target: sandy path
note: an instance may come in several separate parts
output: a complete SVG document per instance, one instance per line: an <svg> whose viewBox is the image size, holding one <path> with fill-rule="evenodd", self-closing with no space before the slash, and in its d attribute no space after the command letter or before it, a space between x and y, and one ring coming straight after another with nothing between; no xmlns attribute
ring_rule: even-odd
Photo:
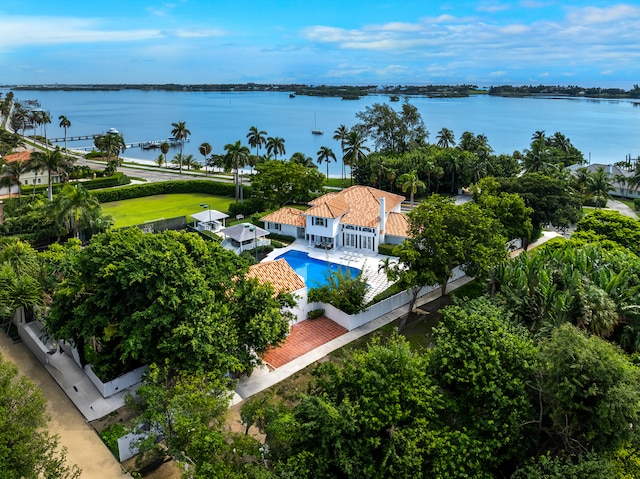
<svg viewBox="0 0 640 479"><path fill-rule="evenodd" d="M102 442L93 428L86 422L84 418L43 367L37 361L22 343L13 344L4 332L0 332L0 352L4 358L17 364L20 373L30 378L42 391L48 401L47 411L52 418L49 429L51 433L57 433L60 437L60 443L68 448L68 461L79 466L83 471L81 477L85 479L99 479L126 478L131 477L124 472L121 466Z"/></svg>

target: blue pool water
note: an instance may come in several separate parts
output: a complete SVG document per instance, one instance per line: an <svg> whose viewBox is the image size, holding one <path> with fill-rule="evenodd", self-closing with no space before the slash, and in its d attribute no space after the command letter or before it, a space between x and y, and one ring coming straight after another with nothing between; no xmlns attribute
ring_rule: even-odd
<svg viewBox="0 0 640 479"><path fill-rule="evenodd" d="M303 277L306 285L310 288L316 288L328 284L327 278L331 272L336 272L340 270L344 272L348 272L354 277L360 274L362 270L352 267L338 264L312 258L305 252L294 250L290 250L280 255L276 259L285 259L290 266L294 269L296 273Z"/></svg>

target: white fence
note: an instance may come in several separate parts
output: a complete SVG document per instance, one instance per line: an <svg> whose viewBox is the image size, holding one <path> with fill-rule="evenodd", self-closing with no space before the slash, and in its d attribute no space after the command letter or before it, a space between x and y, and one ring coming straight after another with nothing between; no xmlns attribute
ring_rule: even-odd
<svg viewBox="0 0 640 479"><path fill-rule="evenodd" d="M110 381L103 383L94 373L90 364L84 367L84 372L105 399L123 390L127 389L136 384L140 383L147 368L146 366L142 366L134 370L124 374Z"/></svg>
<svg viewBox="0 0 640 479"><path fill-rule="evenodd" d="M396 309L409 304L412 295L405 290L373 305L366 310L356 314L350 315L338 309L331 304L321 303L311 303L312 309L317 309L324 308L326 316L341 326L350 331L370 322ZM437 285L435 286L422 288L418 295L418 297L431 292L441 287ZM458 268L455 268L450 282L459 278L466 274Z"/></svg>

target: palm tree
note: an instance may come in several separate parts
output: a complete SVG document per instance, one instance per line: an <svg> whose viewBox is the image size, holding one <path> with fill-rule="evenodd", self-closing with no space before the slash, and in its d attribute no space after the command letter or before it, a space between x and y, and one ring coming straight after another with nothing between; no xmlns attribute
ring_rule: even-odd
<svg viewBox="0 0 640 479"><path fill-rule="evenodd" d="M116 171L120 163L118 156L126 150L126 144L122 134L118 133L108 133L104 135L98 135L94 140L94 145L101 151L105 152L107 155L107 168ZM111 157L115 155L115 159L112 163Z"/></svg>
<svg viewBox="0 0 640 479"><path fill-rule="evenodd" d="M366 158L369 148L364 145L364 137L358 132L352 129L349 134L345 143L344 156L343 155L344 160L350 167L350 182L353 186L353 166L359 163Z"/></svg>
<svg viewBox="0 0 640 479"><path fill-rule="evenodd" d="M296 163L303 166L307 168L317 168L318 166L314 163L312 158L303 154L305 153L299 152L295 152L291 157L289 161L293 163Z"/></svg>
<svg viewBox="0 0 640 479"><path fill-rule="evenodd" d="M18 185L19 189L19 195L21 198L21 186L22 184L21 177L32 169L27 161L12 161L14 162L5 163L0 172L0 185L9 187L9 196L11 196L11 190L12 186Z"/></svg>
<svg viewBox="0 0 640 479"><path fill-rule="evenodd" d="M64 138L65 152L68 152L67 147L67 130L71 125L71 123L66 116L60 114L59 119L60 121L59 126L64 129Z"/></svg>
<svg viewBox="0 0 640 479"><path fill-rule="evenodd" d="M609 179L609 174L605 171L603 167L599 167L596 172L589 173L585 187L586 194L584 198L588 199L595 198L595 208L597 209L606 205L607 200L611 198L610 191L615 190Z"/></svg>
<svg viewBox="0 0 640 479"><path fill-rule="evenodd" d="M46 130L46 125L51 123L51 120L50 113L44 110L39 110L38 113L38 123L42 126L43 130L44 144L46 149L48 150L48 144Z"/></svg>
<svg viewBox="0 0 640 479"><path fill-rule="evenodd" d="M249 132L246 136L248 140L249 146L256 149L256 156L259 156L259 151L261 147L266 145L267 141L266 137L267 133L266 131L260 130L255 126L251 126Z"/></svg>
<svg viewBox="0 0 640 479"><path fill-rule="evenodd" d="M79 239L80 227L81 222L87 217L95 215L96 211L99 212L100 206L96 197L80 185L74 185L66 184L56 196L52 205L52 209L57 224L64 227L68 233L73 233L75 238Z"/></svg>
<svg viewBox="0 0 640 479"><path fill-rule="evenodd" d="M180 144L180 158L182 158L183 146L185 141L191 133L186 127L186 122L180 121L176 123L172 123L172 128L171 134ZM180 163L179 173L182 173L182 163Z"/></svg>
<svg viewBox="0 0 640 479"><path fill-rule="evenodd" d="M447 128L442 128L439 132L437 136L437 145L443 148L449 148L455 146L455 137L453 131Z"/></svg>
<svg viewBox="0 0 640 479"><path fill-rule="evenodd" d="M245 165L251 151L245 146L241 145L240 139L235 142L225 145L224 150L226 151L225 162L227 166L233 168L234 172L236 189L235 187L235 200L238 201L240 192L239 177L239 169Z"/></svg>
<svg viewBox="0 0 640 479"><path fill-rule="evenodd" d="M419 189L425 188L425 184L419 179L416 170L402 175L397 180L403 192L410 191L410 205L412 209L414 205L414 197L415 193L417 193Z"/></svg>
<svg viewBox="0 0 640 479"><path fill-rule="evenodd" d="M625 175L621 173L619 173L613 176L613 180L619 185L620 189L621 196L625 199L628 192L627 187L628 185L629 187L629 182L630 178Z"/></svg>
<svg viewBox="0 0 640 479"><path fill-rule="evenodd" d="M41 161L48 174L48 198L50 202L53 200L53 186L52 173L56 172L60 172L63 167L65 166L64 159L59 149L52 151L46 151L39 161Z"/></svg>
<svg viewBox="0 0 640 479"><path fill-rule="evenodd" d="M543 137L532 140L531 148L525 151L523 159L523 169L526 173L537 172L548 174L552 172L556 169L552 159L550 151Z"/></svg>
<svg viewBox="0 0 640 479"><path fill-rule="evenodd" d="M162 167L166 160L165 159L164 155L160 154L159 154L155 161L156 164L160 167Z"/></svg>
<svg viewBox="0 0 640 479"><path fill-rule="evenodd" d="M333 151L328 147L322 146L317 153L317 161L320 166L324 162L326 163L327 173L327 184L329 181L329 163L332 161L336 161L336 157Z"/></svg>
<svg viewBox="0 0 640 479"><path fill-rule="evenodd" d="M38 150L31 153L28 161L29 163L30 170L34 172L34 184L32 194L32 201L35 197L37 184L37 179L39 171L46 169L47 161L45 157L49 152L46 153Z"/></svg>
<svg viewBox="0 0 640 479"><path fill-rule="evenodd" d="M170 148L170 144L169 143L165 141L160 144L160 150L162 153L164 157L164 163L167 164L167 154Z"/></svg>
<svg viewBox="0 0 640 479"><path fill-rule="evenodd" d="M278 155L286 155L285 145L284 147L285 139L278 137L270 137L267 139L266 146L267 154L273 154L277 160Z"/></svg>
<svg viewBox="0 0 640 479"><path fill-rule="evenodd" d="M533 133L531 140L534 141L545 140L545 131L543 130L539 130Z"/></svg>
<svg viewBox="0 0 640 479"><path fill-rule="evenodd" d="M345 125L341 124L334 132L333 139L337 141L340 141L342 154L342 185L344 188L344 182L346 174L345 167L345 161L344 159L346 142L349 134L349 131Z"/></svg>
<svg viewBox="0 0 640 479"><path fill-rule="evenodd" d="M207 174L207 158L209 154L210 154L212 150L212 146L209 143L205 142L199 146L199 153L203 155L204 159L205 170L205 174Z"/></svg>

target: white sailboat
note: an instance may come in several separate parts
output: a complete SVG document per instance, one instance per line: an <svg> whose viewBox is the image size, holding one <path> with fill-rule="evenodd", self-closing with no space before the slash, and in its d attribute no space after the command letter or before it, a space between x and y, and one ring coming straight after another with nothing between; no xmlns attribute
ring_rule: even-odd
<svg viewBox="0 0 640 479"><path fill-rule="evenodd" d="M312 130L312 134L317 135L323 135L324 133L323 131L317 128L316 114L314 112L314 127Z"/></svg>

